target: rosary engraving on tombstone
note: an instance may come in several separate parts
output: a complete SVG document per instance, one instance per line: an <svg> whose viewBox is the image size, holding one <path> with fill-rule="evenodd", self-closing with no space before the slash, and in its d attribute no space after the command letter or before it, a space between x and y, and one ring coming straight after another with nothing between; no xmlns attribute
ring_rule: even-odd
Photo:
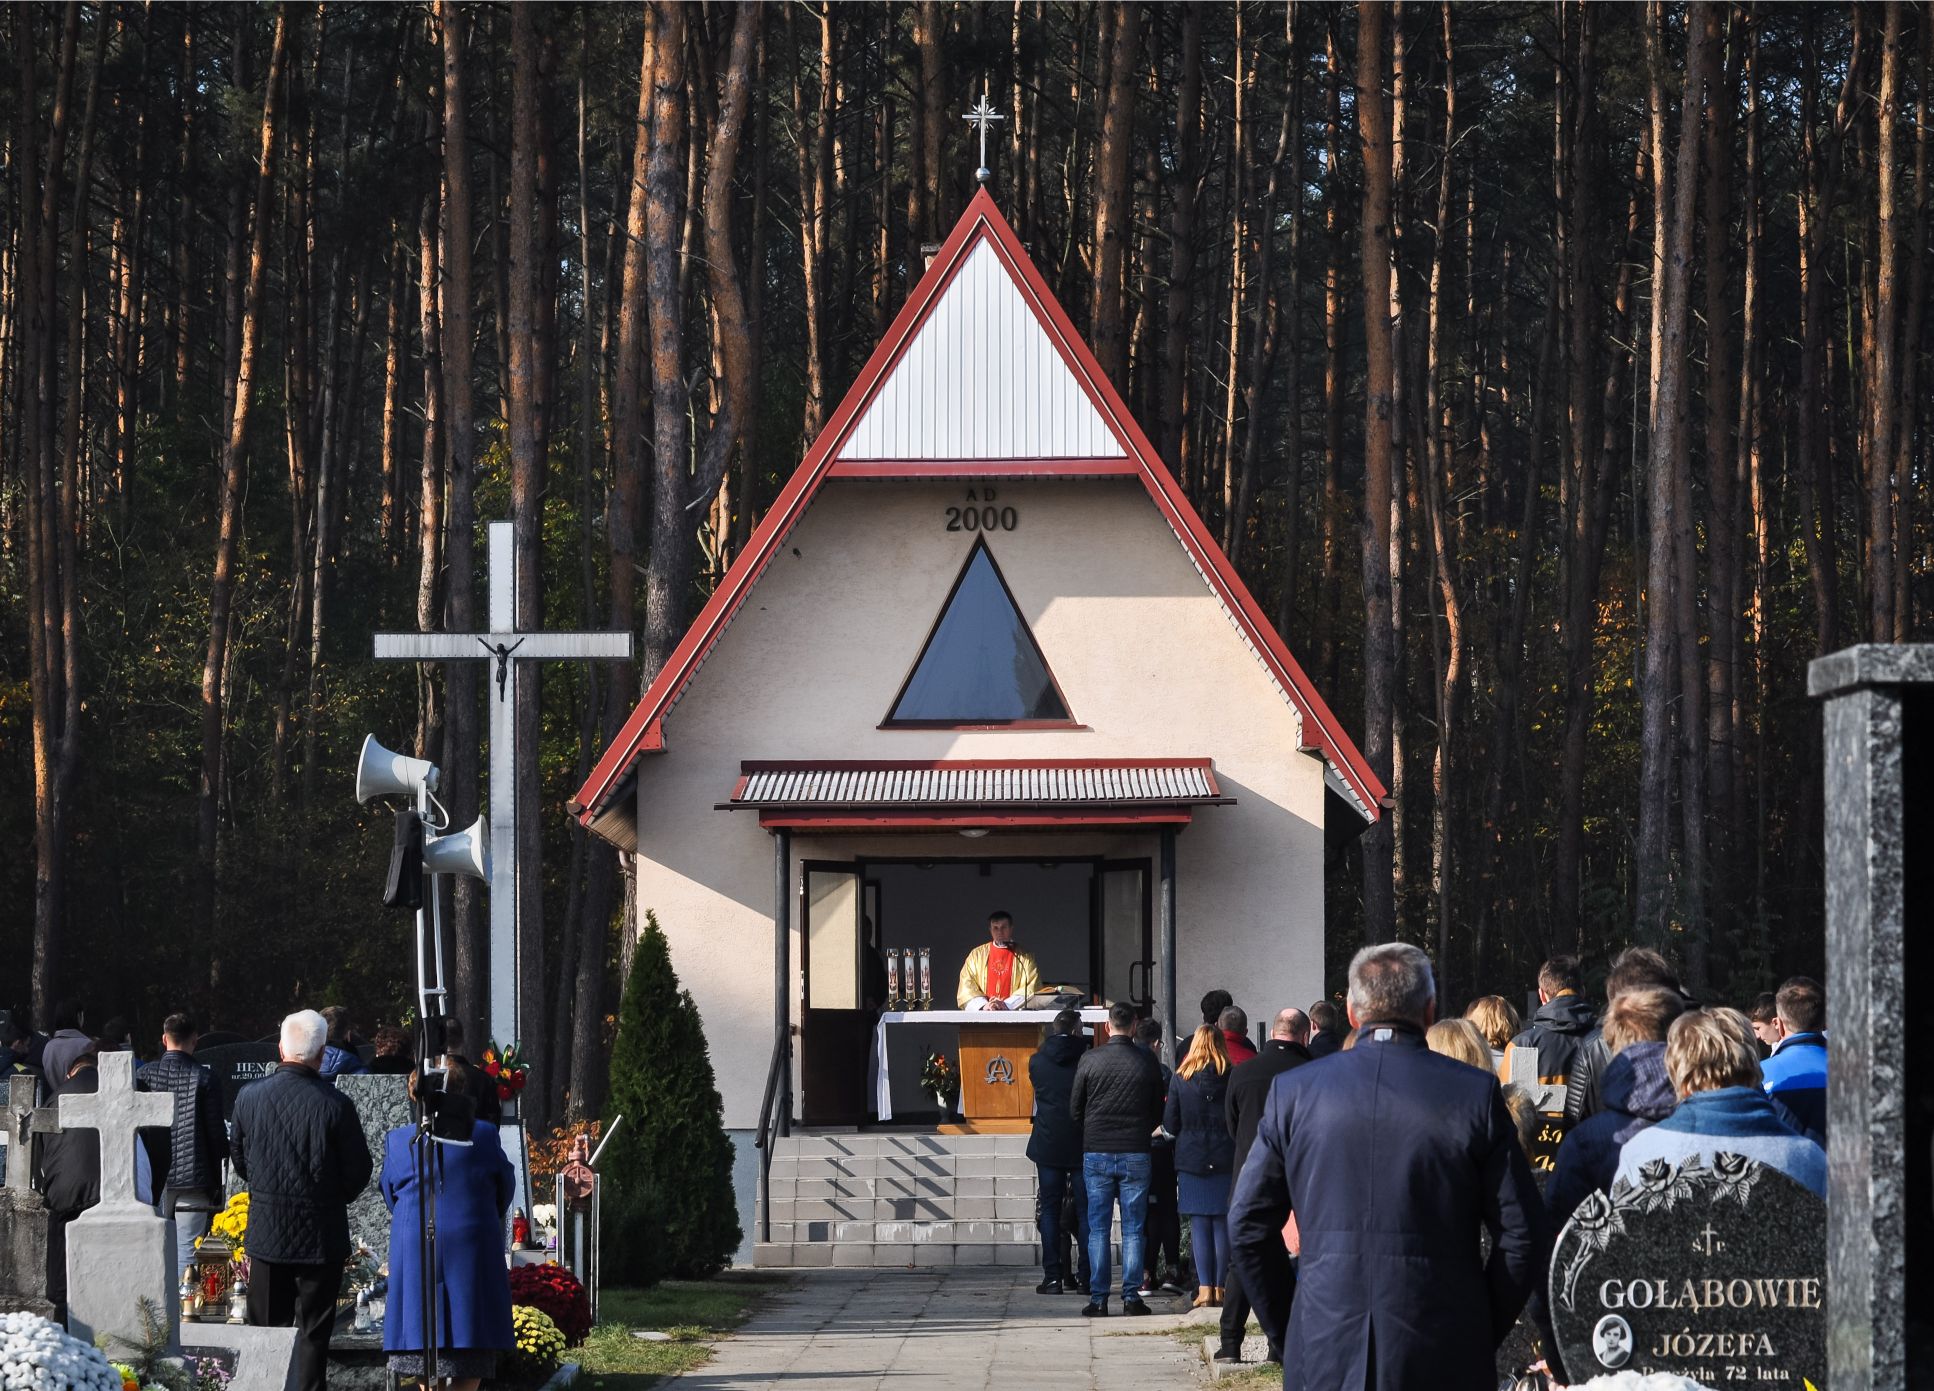
<svg viewBox="0 0 1934 1391"><path fill-rule="evenodd" d="M1716 1388L1773 1384L1825 1388L1825 1203L1787 1176L1741 1156L1719 1152L1710 1167L1696 1155L1676 1164L1658 1160L1644 1167L1639 1184L1618 1181L1610 1194L1592 1193L1561 1232L1553 1252L1549 1292L1554 1331L1565 1368L1575 1382L1608 1372L1670 1373Z"/></svg>

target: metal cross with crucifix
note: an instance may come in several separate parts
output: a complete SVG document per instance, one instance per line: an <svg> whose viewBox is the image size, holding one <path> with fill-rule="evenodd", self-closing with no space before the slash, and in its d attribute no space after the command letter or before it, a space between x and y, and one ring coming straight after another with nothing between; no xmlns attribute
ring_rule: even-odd
<svg viewBox="0 0 1934 1391"><path fill-rule="evenodd" d="M974 174L978 183L985 185L991 180L992 172L987 163L987 145L988 129L991 123L1002 121L1006 119L992 107L984 90L974 109L964 114L963 119L979 128L979 166Z"/></svg>
<svg viewBox="0 0 1934 1391"><path fill-rule="evenodd" d="M57 1097L61 1127L67 1130L93 1129L99 1132L101 1205L136 1203L135 1131L140 1128L172 1126L176 1098L169 1092L140 1092L136 1086L131 1051L101 1052L97 1064L97 1085L95 1093L66 1093Z"/></svg>
<svg viewBox="0 0 1934 1391"><path fill-rule="evenodd" d="M538 874L538 866L519 867L517 852L517 800L515 794L516 705L523 665L542 660L628 660L632 654L632 634L617 631L558 633L517 631L515 609L517 567L511 522L489 524L487 557L488 631L483 633L379 633L374 636L374 657L380 660L448 661L481 659L493 664L489 722L489 750L490 970L488 1024L492 1036L505 1047L521 1037L517 1012L521 975L518 926L518 883L523 873Z"/></svg>
<svg viewBox="0 0 1934 1391"><path fill-rule="evenodd" d="M38 1082L33 1076L15 1075L9 1078L8 1119L8 1141L5 1186L19 1195L30 1192L32 1185L33 1136L43 1134L58 1134L61 1129L58 1110L53 1106L40 1107L36 1105Z"/></svg>

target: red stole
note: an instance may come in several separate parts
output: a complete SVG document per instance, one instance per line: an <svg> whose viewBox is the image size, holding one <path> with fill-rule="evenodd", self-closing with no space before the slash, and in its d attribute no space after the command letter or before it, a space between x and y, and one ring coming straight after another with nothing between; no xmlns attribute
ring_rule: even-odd
<svg viewBox="0 0 1934 1391"><path fill-rule="evenodd" d="M990 944L986 976L986 998L1004 1000L1012 993L1014 954L1010 945Z"/></svg>

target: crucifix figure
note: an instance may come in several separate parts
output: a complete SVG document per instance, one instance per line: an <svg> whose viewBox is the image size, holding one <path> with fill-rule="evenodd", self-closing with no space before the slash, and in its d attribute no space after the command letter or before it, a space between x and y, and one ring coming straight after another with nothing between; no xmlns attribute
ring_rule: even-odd
<svg viewBox="0 0 1934 1391"><path fill-rule="evenodd" d="M97 1064L97 1090L93 1093L68 1093L57 1097L60 1125L66 1130L94 1130L100 1132L100 1205L138 1205L136 1198L135 1130L145 1127L171 1127L174 1116L175 1096L166 1092L143 1092L136 1089L132 1053L127 1051L101 1052Z"/></svg>
<svg viewBox="0 0 1934 1391"><path fill-rule="evenodd" d="M979 166L975 173L977 182L984 185L991 181L991 170L987 164L987 147L988 127L992 123L1006 119L992 107L984 91L975 107L965 114L963 119L979 128Z"/></svg>
<svg viewBox="0 0 1934 1391"><path fill-rule="evenodd" d="M487 574L487 633L379 633L374 636L374 657L380 660L450 661L481 660L494 663L495 694L489 701L489 759L488 782L490 957L488 1025L492 1037L504 1047L520 1039L518 1005L521 971L518 926L518 884L525 871L535 876L540 867L518 865L515 763L517 691L526 663L547 660L627 660L632 655L632 638L629 632L519 633L515 619L516 563L511 522L492 522L488 529Z"/></svg>
<svg viewBox="0 0 1934 1391"><path fill-rule="evenodd" d="M8 1141L5 1186L17 1194L31 1193L32 1181L33 1139L34 1135L59 1133L61 1129L57 1107L36 1107L37 1081L32 1076L14 1075L9 1078Z"/></svg>

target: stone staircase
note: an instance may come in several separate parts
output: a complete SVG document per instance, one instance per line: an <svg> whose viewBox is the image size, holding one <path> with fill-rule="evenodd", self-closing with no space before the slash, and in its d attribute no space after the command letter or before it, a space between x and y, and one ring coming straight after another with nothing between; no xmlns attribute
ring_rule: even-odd
<svg viewBox="0 0 1934 1391"><path fill-rule="evenodd" d="M775 1140L771 1172L771 1240L754 1245L755 1267L1028 1266L1039 1260L1035 1213L1036 1170L1025 1154L1028 1135L944 1135L931 1133L839 1132L798 1135Z"/></svg>

